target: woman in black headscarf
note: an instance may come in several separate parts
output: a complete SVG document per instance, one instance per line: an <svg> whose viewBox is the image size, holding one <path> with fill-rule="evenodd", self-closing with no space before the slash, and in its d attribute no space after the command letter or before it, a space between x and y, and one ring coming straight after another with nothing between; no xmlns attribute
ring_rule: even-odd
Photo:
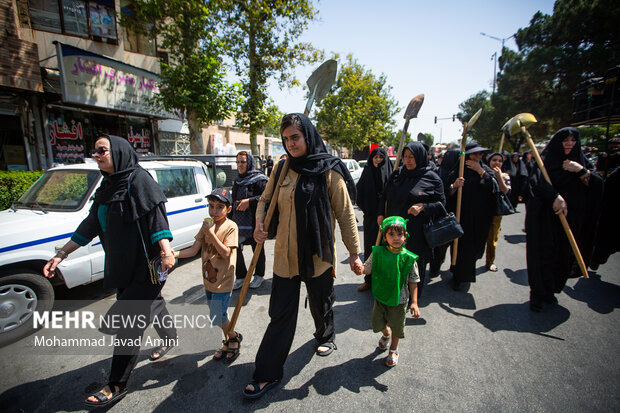
<svg viewBox="0 0 620 413"><path fill-rule="evenodd" d="M159 186L148 172L139 166L136 152L128 141L120 137L103 135L95 143L95 158L103 176L103 181L95 193L94 202L88 215L77 228L70 240L44 267L43 272L46 277L53 277L56 266L72 252L99 236L105 254L104 277L104 288L117 288L117 301L115 305L119 314L132 316L136 320L150 320L152 315L151 306L155 300L163 300L160 294L164 281L151 278L148 269L148 260L158 255L162 258L162 271L168 271L174 264L174 256L169 242L172 238L167 219L165 205L166 199ZM137 361L140 345L116 345L114 351L109 381L100 391L87 398L86 405L100 407L124 397L129 376ZM119 342L138 342L148 324L136 322L133 328L120 329L116 334ZM168 315L165 306L159 316Z"/></svg>
<svg viewBox="0 0 620 413"><path fill-rule="evenodd" d="M457 149L450 149L445 152L441 163L438 168L438 174L443 184L444 194L448 194L450 190L450 186L449 175L458 165L460 151ZM452 243L448 243L433 249L433 256L430 262L429 269L429 278L433 278L438 276L446 255L447 250Z"/></svg>
<svg viewBox="0 0 620 413"><path fill-rule="evenodd" d="M541 154L552 185L545 180L539 168L535 165L528 181L529 192L526 219L526 251L528 274L528 280L530 287L530 310L540 312L544 303L555 304L557 300L554 294L562 291L568 278L578 277L580 273L568 239L558 218L553 216L561 214L565 215L587 267L592 252L595 228L600 210L600 202L602 194L602 178L593 171L593 167L582 152L579 131L575 128L562 128L554 135Z"/></svg>
<svg viewBox="0 0 620 413"><path fill-rule="evenodd" d="M455 210L457 188L462 187L462 195L460 221L464 234L458 241L457 262L451 269L453 274L452 285L453 289L458 290L462 282L475 282L476 272L476 261L483 256L491 222L496 210L496 198L494 190L494 172L481 162L483 155L486 149L473 142L466 145L465 160L465 168L463 177L458 176L458 169L453 170L448 180L452 182L449 191L448 203L451 210Z"/></svg>
<svg viewBox="0 0 620 413"><path fill-rule="evenodd" d="M375 148L370 154L361 176L356 186L357 192L357 206L361 209L364 214L363 222L364 234L364 260L370 255L378 233L377 217L379 214L379 210L384 208L380 206L380 200L386 183L393 169L393 165L384 148ZM371 285L371 275L365 275L364 282L358 287L358 291L368 290Z"/></svg>
<svg viewBox="0 0 620 413"><path fill-rule="evenodd" d="M513 154L508 156L508 159L504 161L502 168L503 171L509 175L511 183L511 190L509 195L509 199L514 208L516 209L519 202L519 198L523 195L527 183L528 173L527 167L521 158L519 152L514 152Z"/></svg>
<svg viewBox="0 0 620 413"><path fill-rule="evenodd" d="M239 174L232 187L233 210L232 218L237 224L239 231L239 244L236 263L236 279L233 289L241 288L247 273L247 269L242 251L244 245L251 245L254 252L257 245L253 238L256 210L259 199L265 188L268 178L259 170L255 168L256 160L251 154L241 150L236 157L236 163ZM265 250L261 248L253 278L249 286L251 288L259 288L263 281L265 272Z"/></svg>
<svg viewBox="0 0 620 413"><path fill-rule="evenodd" d="M430 217L438 217L444 215L445 198L442 181L429 165L427 151L420 142L409 142L402 151L403 166L393 173L387 183L379 205L385 206L378 217L378 223L381 223L386 216L400 216L408 220L407 231L410 236L407 241L406 248L420 257L417 260L420 279L418 286L418 297L420 297L424 282L426 265L432 257L432 251L423 234L423 224L427 222Z"/></svg>
<svg viewBox="0 0 620 413"><path fill-rule="evenodd" d="M277 202L279 220L274 249L273 279L269 311L270 321L256 356L254 380L245 387L244 394L247 398L259 398L282 379L284 365L294 338L299 304L301 281L306 284L310 309L315 325L316 354L326 357L336 349L333 314L334 292L333 287L336 260L334 240L335 220L339 223L343 241L349 253L349 261L352 271L362 266L356 222L351 199L355 199L355 188L351 177L346 167L340 159L329 155L318 132L307 116L300 114L288 114L283 118L281 126L282 143L290 160L289 170L281 182ZM263 229L266 203L272 201L276 178L285 162L280 162L274 169L257 207L255 239L259 244L266 240L267 234Z"/></svg>

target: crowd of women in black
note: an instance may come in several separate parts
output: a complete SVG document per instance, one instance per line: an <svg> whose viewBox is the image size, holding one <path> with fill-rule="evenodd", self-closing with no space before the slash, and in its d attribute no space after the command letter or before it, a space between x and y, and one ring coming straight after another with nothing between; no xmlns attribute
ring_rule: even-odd
<svg viewBox="0 0 620 413"><path fill-rule="evenodd" d="M450 149L435 159L420 142L411 142L402 150L402 165L392 173L385 151L380 148L371 152L358 186L357 204L364 214L364 250L366 255L377 238L377 223L385 216L398 215L409 220L407 230L411 236L406 246L409 250L419 255L420 283L418 289L420 295L425 281L426 264L430 263L429 278L437 277L451 243L431 249L422 235L422 225L430 219L456 210L456 192L462 186L460 222L465 234L459 239L456 263L450 266L452 289L459 290L462 284L476 281L476 261L482 258L486 250L486 269L497 272L494 262L501 221L498 211L499 192L504 192L514 208L522 201L526 208L525 224L528 278L530 287L530 310L540 312L545 304L558 303L554 295L562 291L568 279L577 277L581 274L567 237L556 215L565 215L587 266L593 269L606 262L610 254L620 250L617 238L618 222L613 212L614 199L618 197L618 171L612 173L604 182L582 150L579 132L576 128L563 128L554 135L541 153L544 165L550 176L552 184L547 183L531 153L493 153L475 143L467 144L465 154L465 173L458 176L459 149ZM369 281L368 277L357 290L367 290Z"/></svg>

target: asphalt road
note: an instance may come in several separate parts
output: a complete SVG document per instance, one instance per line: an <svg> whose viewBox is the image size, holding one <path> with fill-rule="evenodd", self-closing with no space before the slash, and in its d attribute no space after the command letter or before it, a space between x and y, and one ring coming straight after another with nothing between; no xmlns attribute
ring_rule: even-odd
<svg viewBox="0 0 620 413"><path fill-rule="evenodd" d="M500 272L486 272L480 259L477 282L457 293L450 288L447 261L440 276L426 285L420 305L421 319L407 318L406 338L400 341L400 363L391 370L382 364L386 355L375 348L379 337L370 328L371 293L355 291L361 280L351 272L346 261L347 253L338 233L337 251L341 263L337 269L335 316L338 350L326 358L314 356L313 325L309 310L304 307L305 291L303 287L297 331L281 386L254 403L242 399L242 388L251 379L254 358L267 324L271 274L259 289L249 291L236 328L244 335L240 357L230 365L211 360L222 334L216 329L180 329L180 340L186 342L157 362L150 362L145 348L129 383L130 393L109 411L122 412L150 411L219 412L267 411L306 412L310 410L331 411L451 411L468 412L491 411L579 412L594 411L620 411L620 311L615 311L620 305L620 253L587 279L570 279L556 306L547 306L542 314L529 312L525 255L524 212L521 204L519 214L504 218L496 260ZM33 340L31 336L0 350L0 410L28 412L83 411L82 399L106 382L110 355L64 355L61 348L24 354L23 348ZM194 310L207 312L199 276L200 259L186 261L171 275L163 293L171 305L189 305ZM110 291L102 291L101 282L58 293L62 299L114 300ZM268 271L273 263L273 240L266 243ZM230 305L234 307L239 293L235 293ZM244 252L249 263L250 249Z"/></svg>

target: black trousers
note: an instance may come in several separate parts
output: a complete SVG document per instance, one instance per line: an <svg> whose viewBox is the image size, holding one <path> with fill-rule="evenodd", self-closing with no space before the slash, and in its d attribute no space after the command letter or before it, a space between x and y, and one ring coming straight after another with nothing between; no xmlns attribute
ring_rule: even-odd
<svg viewBox="0 0 620 413"><path fill-rule="evenodd" d="M420 279L420 280L417 284L417 294L418 300L421 296L423 287L425 282L427 261L423 256L419 256L418 261L417 259L418 271Z"/></svg>
<svg viewBox="0 0 620 413"><path fill-rule="evenodd" d="M284 364L291 348L295 333L298 313L300 295L301 277L283 278L274 274L272 284L269 312L271 320L267 328L257 353L255 363L254 380L258 382L269 382L282 379ZM333 312L333 305L335 298L333 287L334 280L331 267L318 277L305 281L311 313L315 324L315 331L314 336L318 344L334 341L335 335Z"/></svg>
<svg viewBox="0 0 620 413"><path fill-rule="evenodd" d="M115 345L113 354L109 379L110 385L125 388L131 373L137 362L140 346L136 344L142 336L146 328L155 317L164 317L169 315L165 302L160 293L163 285L155 285L148 283L142 284L131 284L127 287L118 289L115 313L123 315L129 315L139 321L131 327L120 329L116 335L116 339L123 344ZM157 323L162 325L155 325L157 333L163 338L173 339L177 337L177 332L173 325L168 326L163 323Z"/></svg>
<svg viewBox="0 0 620 413"><path fill-rule="evenodd" d="M445 260L447 251L451 244L450 242L446 244L442 245L433 249L433 257L430 262L430 266L429 270L431 274L439 274L442 265Z"/></svg>
<svg viewBox="0 0 620 413"><path fill-rule="evenodd" d="M375 244L379 229L377 222L377 216L372 214L364 214L363 222L364 228L364 261L366 261L372 252L372 248ZM364 275L364 282L370 285L371 283L371 275Z"/></svg>
<svg viewBox="0 0 620 413"><path fill-rule="evenodd" d="M253 253L256 250L257 244L252 237L250 239L239 245L237 253L236 264L236 279L244 279L247 274L247 269L242 251L243 249L243 245L251 245ZM264 246L260 252L255 270L253 274L260 277L264 277L265 271L265 263L266 259L265 257Z"/></svg>

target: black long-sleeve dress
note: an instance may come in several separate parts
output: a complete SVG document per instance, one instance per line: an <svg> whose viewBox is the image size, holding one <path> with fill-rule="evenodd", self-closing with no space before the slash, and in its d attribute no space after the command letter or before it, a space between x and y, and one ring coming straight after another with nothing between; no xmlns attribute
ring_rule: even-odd
<svg viewBox="0 0 620 413"><path fill-rule="evenodd" d="M496 210L496 197L494 193L493 179L494 173L488 166L482 165L485 172L482 177L475 171L466 167L463 176L465 180L462 190L462 196L460 218L460 222L465 234L459 239L458 244L457 260L455 265L451 267L454 283L476 282L476 261L483 256L491 222ZM449 210L456 210L457 191L449 197ZM454 182L458 177L458 168L450 174L449 182Z"/></svg>
<svg viewBox="0 0 620 413"><path fill-rule="evenodd" d="M562 196L567 204L568 213L566 217L587 266L593 246L594 233L599 212L602 193L602 179L598 174L590 172L589 184L585 184L580 178L581 172L575 173L563 170L562 163L567 159L580 163L585 169L592 171L592 166L582 153L577 128L563 128L554 135L542 154L552 185L547 182L536 164L528 180L529 192L525 225L526 229L526 252L530 298L535 305L542 301L553 302L553 294L561 292L568 278L580 276L570 244L559 219L554 213L552 205L558 194ZM576 137L576 143L570 154L565 156L562 141L569 135Z"/></svg>

